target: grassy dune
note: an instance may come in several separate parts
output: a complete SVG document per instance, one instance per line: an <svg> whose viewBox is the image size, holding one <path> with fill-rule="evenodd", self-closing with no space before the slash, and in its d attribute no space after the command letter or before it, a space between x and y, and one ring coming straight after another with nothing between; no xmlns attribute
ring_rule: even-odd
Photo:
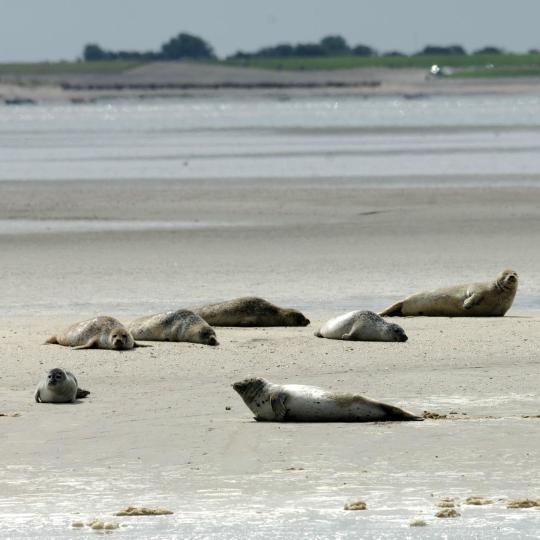
<svg viewBox="0 0 540 540"><path fill-rule="evenodd" d="M477 67L481 68L491 63L497 67L503 66L524 67L534 66L540 70L540 54L496 54L494 55L427 55L404 57L361 57L357 56L323 57L257 58L242 60L229 60L221 61L222 64L271 69L296 70L322 70L375 67L392 68L427 68L434 64L452 67Z"/></svg>
<svg viewBox="0 0 540 540"><path fill-rule="evenodd" d="M146 62L132 60L111 60L113 61L75 62L51 62L29 63L0 63L0 74L18 74L22 75L41 74L47 74L70 73L78 74L91 73L120 73L139 66Z"/></svg>
<svg viewBox="0 0 540 540"><path fill-rule="evenodd" d="M536 76L540 75L540 54L457 55L428 55L404 57L362 57L356 56L269 58L235 59L212 61L212 64L227 66L239 66L273 70L327 70L361 68L418 68L427 69L433 64L464 69L453 75L461 77L489 77ZM20 75L69 73L74 74L97 73L120 73L147 63L141 60L108 60L110 61L74 62L10 63L0 64L0 74Z"/></svg>

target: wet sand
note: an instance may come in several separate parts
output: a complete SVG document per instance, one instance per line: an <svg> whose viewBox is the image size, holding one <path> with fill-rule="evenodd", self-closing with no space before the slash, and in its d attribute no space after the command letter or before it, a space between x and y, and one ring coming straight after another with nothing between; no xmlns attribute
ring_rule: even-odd
<svg viewBox="0 0 540 540"><path fill-rule="evenodd" d="M267 183L253 181L155 182L150 190L143 182L73 182L1 183L0 230L2 301L0 324L3 369L0 381L0 412L18 412L21 416L0 418L3 440L0 473L0 513L7 536L31 538L38 533L68 539L73 519L105 516L130 504L166 507L176 512L173 516L123 519L131 536L234 537L263 538L269 530L283 538L344 536L395 537L407 531L410 519L422 516L428 523L424 537L488 538L499 532L533 538L540 522L539 509L508 510L506 499L539 496L540 401L538 397L540 318L537 301L540 296L540 188L365 188L353 181L290 180ZM126 322L137 315L245 294L258 294L279 303L301 308L313 322L307 328L217 329L220 347L163 343L129 352L77 351L40 344L55 331L76 320L107 312ZM351 343L314 338L313 332L325 319L350 309L381 309L404 294L444 284L491 278L507 265L518 271L521 282L514 308L501 319L396 318L410 337L406 344ZM297 382L356 392L420 413L427 410L449 415L447 419L408 423L298 425L257 423L229 384L248 375L260 375L274 382ZM44 371L58 365L74 371L91 397L73 406L36 405L32 390ZM493 498L494 506L460 508L460 518L437 520L435 502L444 495L464 499L471 494ZM365 512L344 512L343 504L360 499L369 505Z"/></svg>

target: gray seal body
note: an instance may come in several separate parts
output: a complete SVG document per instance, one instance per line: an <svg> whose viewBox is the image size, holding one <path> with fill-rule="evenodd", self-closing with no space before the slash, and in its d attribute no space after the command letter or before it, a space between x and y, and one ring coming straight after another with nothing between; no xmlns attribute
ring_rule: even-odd
<svg viewBox="0 0 540 540"><path fill-rule="evenodd" d="M212 326L268 327L279 326L307 326L310 322L302 313L294 309L279 307L262 298L256 297L243 297L232 300L198 307L192 310Z"/></svg>
<svg viewBox="0 0 540 540"><path fill-rule="evenodd" d="M75 349L86 349L93 348L119 350L129 350L138 345L135 342L129 331L115 318L107 316L98 316L98 317L73 324L63 332L50 337L46 342L48 344L57 344L74 348Z"/></svg>
<svg viewBox="0 0 540 540"><path fill-rule="evenodd" d="M419 316L476 317L503 316L511 307L517 290L518 282L517 273L512 270L504 270L493 282L487 282L463 284L414 294L390 306L379 314L383 316Z"/></svg>
<svg viewBox="0 0 540 540"><path fill-rule="evenodd" d="M369 341L400 342L405 342L408 338L404 331L399 325L385 321L382 317L371 311L353 311L329 320L315 333L315 336L331 339L346 340Z"/></svg>
<svg viewBox="0 0 540 540"><path fill-rule="evenodd" d="M198 343L210 345L218 345L214 329L202 318L189 310L183 309L142 317L135 320L128 325L128 329L131 333L134 339L142 340L155 341L188 342Z"/></svg>
<svg viewBox="0 0 540 540"><path fill-rule="evenodd" d="M70 372L59 368L55 368L50 370L38 385L35 392L35 401L41 403L73 403L76 399L85 397L91 392L78 388L78 383L76 377Z"/></svg>
<svg viewBox="0 0 540 540"><path fill-rule="evenodd" d="M232 384L234 389L253 413L258 421L283 421L306 422L361 422L384 421L422 421L422 418L394 406L372 400L357 394L351 394L331 392L314 386L291 384L280 385L271 383L262 378L255 377Z"/></svg>

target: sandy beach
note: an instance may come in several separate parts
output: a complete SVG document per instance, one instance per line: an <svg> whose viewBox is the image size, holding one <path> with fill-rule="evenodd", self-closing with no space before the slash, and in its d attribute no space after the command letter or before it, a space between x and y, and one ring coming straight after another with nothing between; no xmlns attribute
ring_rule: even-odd
<svg viewBox="0 0 540 540"><path fill-rule="evenodd" d="M540 418L538 344L540 336L540 187L367 187L356 180L287 179L283 180L216 180L85 182L1 182L0 189L2 311L0 318L3 369L0 381L0 412L16 412L20 416L0 418L2 445L0 514L6 536L72 538L71 521L106 516L130 504L169 507L173 516L119 519L126 526L114 532L126 537L211 538L264 538L269 532L282 538L381 538L410 537L409 520L421 516L429 525L413 532L423 538L535 538L540 522L538 508L507 510L507 499L540 497ZM220 347L166 342L129 352L77 351L41 344L52 333L75 321L106 312L126 322L142 314L256 293L282 305L300 308L313 322L306 328L246 329L217 328ZM506 317L495 319L400 318L410 340L406 343L356 343L317 339L312 334L325 319L352 309L378 309L416 290L460 282L491 279L506 266L519 272L520 284L515 304ZM407 423L297 425L257 423L229 385L251 374L277 382L295 382L360 393L420 413L427 410L447 415L446 419ZM36 405L32 398L34 386L45 371L58 365L74 371L91 397L73 406ZM447 495L463 500L472 494L490 497L495 504L477 507L462 505L457 519L435 519L437 499ZM342 505L359 498L367 503L367 511L345 512Z"/></svg>

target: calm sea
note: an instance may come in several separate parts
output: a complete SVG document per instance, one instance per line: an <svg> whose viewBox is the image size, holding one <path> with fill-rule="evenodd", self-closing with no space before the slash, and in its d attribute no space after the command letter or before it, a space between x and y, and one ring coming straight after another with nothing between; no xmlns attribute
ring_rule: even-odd
<svg viewBox="0 0 540 540"><path fill-rule="evenodd" d="M79 105L0 106L0 180L37 180L211 178L288 178L293 177L354 178L371 185L465 184L470 185L496 184L529 185L540 182L540 97L435 97L423 99L387 98L224 99L183 99L152 101L116 101Z"/></svg>

